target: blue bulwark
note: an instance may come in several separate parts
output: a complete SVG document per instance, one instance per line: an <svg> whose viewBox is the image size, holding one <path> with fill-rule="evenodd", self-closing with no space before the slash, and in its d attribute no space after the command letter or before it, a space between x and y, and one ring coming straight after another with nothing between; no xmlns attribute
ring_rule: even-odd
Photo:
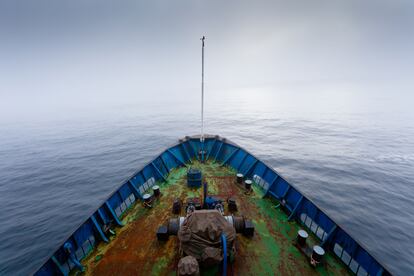
<svg viewBox="0 0 414 276"><path fill-rule="evenodd" d="M51 258L52 262L56 265L61 273L65 276L69 275L68 274L63 268L56 258L57 257L53 256Z"/></svg>
<svg viewBox="0 0 414 276"><path fill-rule="evenodd" d="M378 272L376 276L382 276L384 271L385 270L381 267Z"/></svg>
<svg viewBox="0 0 414 276"><path fill-rule="evenodd" d="M235 150L223 161L222 166L223 166L237 153L240 149L238 148Z"/></svg>
<svg viewBox="0 0 414 276"><path fill-rule="evenodd" d="M187 166L184 161L183 161L173 152L169 149L167 149L168 152L172 155L173 155L174 158L179 161L182 165Z"/></svg>
<svg viewBox="0 0 414 276"><path fill-rule="evenodd" d="M288 183L287 186L287 187L285 191L281 197L280 198L280 199L284 199L286 196L291 187Z"/></svg>
<svg viewBox="0 0 414 276"><path fill-rule="evenodd" d="M131 189L133 192L133 193L137 199L138 199L138 198L142 200L142 196L138 190L134 185L131 180L128 180L128 183L131 188Z"/></svg>
<svg viewBox="0 0 414 276"><path fill-rule="evenodd" d="M117 224L117 225L122 226L124 225L119 219L114 211L108 202L107 200L105 203L105 204L112 216Z"/></svg>
<svg viewBox="0 0 414 276"><path fill-rule="evenodd" d="M266 196L268 192L269 192L271 188L277 180L279 177L279 175L276 175L272 182L270 183L268 188L267 191L266 190L264 196Z"/></svg>
<svg viewBox="0 0 414 276"><path fill-rule="evenodd" d="M389 271L372 256L360 245L321 210L295 188L298 194L294 193L289 194L292 186L286 181L287 186L284 191L285 180L274 170L242 148L231 142L217 136L209 136L208 140L211 148L206 155L206 159L214 157L215 161L223 160L222 165L234 165L233 169L243 170L245 177L258 168L258 161L262 172L262 163L265 168L262 174L261 178L266 181L274 175L274 179L268 181L269 186L265 192L265 196L269 195L282 202L289 195L286 207L290 212L288 219L298 218L298 213L303 211L318 226L314 232L318 231L318 227L325 231L322 235L320 245L328 250L333 250L336 243L342 247L342 252L348 252L350 259L345 263L354 273L358 273L362 269L370 275L391 275ZM88 239L91 232L95 239L100 241L109 242L103 230L111 221L120 226L124 225L112 207L117 208L123 201L132 192L136 198L142 200L142 196L135 184L144 183L152 177L167 180L163 173L165 167L167 172L182 165L188 167L186 161L191 163L192 154L199 155L195 151L201 145L199 136L185 138L178 143L167 149L159 156L135 173L136 182L133 178L121 184L115 192L104 202L100 206L85 222L81 227L87 224L90 232L80 235L84 229L79 228L63 241L61 246L52 254L34 274L38 276L59 274L68 275L71 271L71 264L64 259L63 265L59 253L64 243L72 239L83 250L82 243ZM125 184L129 185L129 191L119 189L125 189ZM97 243L91 243L91 247L96 247ZM161 157L161 165L156 159ZM246 155L239 154L242 150ZM356 269L355 264L359 265Z"/></svg>
<svg viewBox="0 0 414 276"><path fill-rule="evenodd" d="M214 158L217 162L217 159L219 155L221 149L224 143L222 141L215 155L215 158Z"/></svg>
<svg viewBox="0 0 414 276"><path fill-rule="evenodd" d="M207 154L206 159L207 161L209 159L210 155L214 148L214 146L217 140L215 139L214 138L213 143L210 150L209 150Z"/></svg>
<svg viewBox="0 0 414 276"><path fill-rule="evenodd" d="M195 154L195 158L198 160L200 160L201 155L200 157L199 154L201 150L202 147L201 142L194 146L192 142L191 144L191 141L187 142L189 143L192 149Z"/></svg>
<svg viewBox="0 0 414 276"><path fill-rule="evenodd" d="M144 171L147 166L143 168L140 172L141 175L144 181L143 183L144 183L148 180L144 173Z"/></svg>
<svg viewBox="0 0 414 276"><path fill-rule="evenodd" d="M256 159L248 168L244 174L246 176L248 176L249 173L256 164L257 164L258 160Z"/></svg>
<svg viewBox="0 0 414 276"><path fill-rule="evenodd" d="M289 221L292 219L296 212L303 198L302 194L296 205L292 211L288 218L288 222Z"/></svg>
<svg viewBox="0 0 414 276"><path fill-rule="evenodd" d="M161 162L165 168L167 172L167 176L169 173L169 169L165 162L163 158L163 154L162 154L158 157L160 157Z"/></svg>
<svg viewBox="0 0 414 276"><path fill-rule="evenodd" d="M102 212L101 208L97 208L99 209L97 210L100 217L104 224L107 224L108 221L106 220L104 214Z"/></svg>
<svg viewBox="0 0 414 276"><path fill-rule="evenodd" d="M157 167L154 163L155 162L151 162L151 163L153 167L159 175L160 176L162 177L164 181L167 181L165 177L164 176Z"/></svg>
<svg viewBox="0 0 414 276"><path fill-rule="evenodd" d="M323 247L328 243L329 243L331 238L332 238L335 233L335 232L337 229L337 225L334 225L328 234L326 239L321 242L320 245L322 247Z"/></svg>
<svg viewBox="0 0 414 276"><path fill-rule="evenodd" d="M182 147L185 153L188 158L188 159L190 162L191 164L192 162L190 155L189 155L187 150L186 149L183 142L182 144L181 142L181 147Z"/></svg>
<svg viewBox="0 0 414 276"><path fill-rule="evenodd" d="M104 242L108 243L108 240L101 228L96 219L94 213L91 217L91 221L93 222L95 228L98 232L100 236Z"/></svg>
<svg viewBox="0 0 414 276"><path fill-rule="evenodd" d="M248 153L244 152L245 154L242 159L236 170L237 171L239 171L240 167L242 167L243 164L248 155Z"/></svg>

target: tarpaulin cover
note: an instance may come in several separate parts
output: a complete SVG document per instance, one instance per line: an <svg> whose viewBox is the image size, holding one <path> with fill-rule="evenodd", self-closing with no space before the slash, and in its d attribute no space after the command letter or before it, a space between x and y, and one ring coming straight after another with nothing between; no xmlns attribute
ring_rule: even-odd
<svg viewBox="0 0 414 276"><path fill-rule="evenodd" d="M190 255L194 257L198 260L202 260L202 254L207 247L221 248L221 234L225 234L227 242L227 248L231 248L233 242L236 237L236 232L233 226L216 210L199 210L192 213L185 219L178 233L178 239L179 239L181 248L186 255Z"/></svg>
<svg viewBox="0 0 414 276"><path fill-rule="evenodd" d="M187 256L180 259L178 265L178 275L181 276L196 276L200 275L199 272L199 266L197 261L194 257L190 256Z"/></svg>
<svg viewBox="0 0 414 276"><path fill-rule="evenodd" d="M201 260L204 266L212 266L221 263L221 262L223 259L222 251L220 248L210 247L206 247L203 251L201 256Z"/></svg>

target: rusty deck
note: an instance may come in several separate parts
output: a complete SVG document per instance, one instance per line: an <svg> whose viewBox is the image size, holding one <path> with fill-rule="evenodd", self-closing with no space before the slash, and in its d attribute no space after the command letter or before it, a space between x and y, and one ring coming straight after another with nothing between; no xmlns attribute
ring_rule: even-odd
<svg viewBox="0 0 414 276"><path fill-rule="evenodd" d="M260 189L255 188L252 194L246 195L244 189L235 183L235 171L230 168L221 166L213 161L202 165L194 160L192 165L201 169L204 177L208 183L209 194L221 196L225 198L229 196L236 198L238 207L238 215L243 215L253 220L255 227L255 234L253 238L247 238L239 234L236 241L236 254L231 273L235 275L342 275L349 274L348 270L330 253L325 254L325 264L315 269L310 265L307 258L292 244L300 227L296 221L288 222L287 215L281 210L275 207L277 202L268 198L263 198ZM181 167L170 172L166 182L159 183L162 195L154 204L153 209L146 209L141 204L137 204L125 213L122 219L126 226L116 228L116 234L108 244L101 243L83 262L86 267L86 274L95 275L174 275L178 261L178 245L176 237L171 236L167 242L158 242L155 234L158 227L172 217L171 209L174 198L181 198L184 202L187 197L201 196L202 189L189 189L186 184L186 176L187 168ZM314 236L310 235L309 241L312 245L318 243ZM214 275L218 271L211 270L204 274Z"/></svg>

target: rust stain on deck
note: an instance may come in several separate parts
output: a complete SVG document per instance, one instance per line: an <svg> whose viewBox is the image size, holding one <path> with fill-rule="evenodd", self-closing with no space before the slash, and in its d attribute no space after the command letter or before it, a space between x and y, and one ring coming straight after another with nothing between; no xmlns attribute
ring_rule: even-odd
<svg viewBox="0 0 414 276"><path fill-rule="evenodd" d="M348 270L329 253L325 257L325 264L315 269L310 266L307 259L292 243L300 226L295 222L288 222L287 216L282 210L275 208L276 202L267 198L263 199L259 188L255 188L252 194L246 196L244 188L235 183L235 171L227 167L223 167L213 161L203 165L194 160L192 165L202 170L204 178L208 183L209 194L218 196L224 199L231 196L236 199L238 207L238 215L243 215L253 220L255 227L255 234L253 238L247 238L239 234L236 240L236 249L235 260L229 271L235 275L345 275L349 274ZM178 261L178 245L176 237L171 236L167 242L158 242L155 234L158 227L174 216L171 212L173 200L178 197L184 202L186 198L201 196L202 188L196 189L189 189L186 185L186 176L187 168L182 167L171 171L165 183L159 183L162 195L154 204L153 209L146 209L139 202L122 218L126 225L116 229L116 236L112 238L109 244L101 243L95 251L83 262L87 266L86 274L91 275L175 275L176 268ZM315 237L311 235L309 241L312 245L318 243ZM218 270L210 271L201 275L215 275Z"/></svg>

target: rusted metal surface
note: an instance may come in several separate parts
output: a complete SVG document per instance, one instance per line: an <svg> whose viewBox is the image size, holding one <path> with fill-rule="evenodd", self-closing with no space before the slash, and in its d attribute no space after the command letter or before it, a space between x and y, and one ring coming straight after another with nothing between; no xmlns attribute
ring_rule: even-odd
<svg viewBox="0 0 414 276"><path fill-rule="evenodd" d="M218 196L225 200L229 197L236 198L238 209L237 215L243 215L253 220L256 232L253 238L247 238L239 234L236 240L236 251L234 263L229 266L229 275L275 275L348 275L348 270L329 253L325 257L325 264L315 269L311 267L308 260L293 244L296 234L300 227L296 222L288 222L287 216L282 210L275 208L276 202L262 197L261 191L254 187L253 192L247 196L243 187L236 184L236 172L230 169L211 162L201 164L194 162L193 166L200 168L208 185L209 194ZM176 267L178 263L178 246L176 237L171 236L167 242L158 242L155 235L158 226L165 223L168 219L179 215L173 215L171 211L174 199L179 197L183 202L190 197L201 197L202 189L189 189L186 185L186 176L187 168L179 168L170 172L166 182L160 183L161 197L154 202L152 209L146 209L140 203L132 208L122 220L127 224L123 227L116 229L117 233L108 244L101 244L96 251L83 262L87 266L86 274L95 275L175 275ZM211 270L202 272L202 275L215 275L219 270ZM307 240L312 244L318 244L317 240L312 236Z"/></svg>

